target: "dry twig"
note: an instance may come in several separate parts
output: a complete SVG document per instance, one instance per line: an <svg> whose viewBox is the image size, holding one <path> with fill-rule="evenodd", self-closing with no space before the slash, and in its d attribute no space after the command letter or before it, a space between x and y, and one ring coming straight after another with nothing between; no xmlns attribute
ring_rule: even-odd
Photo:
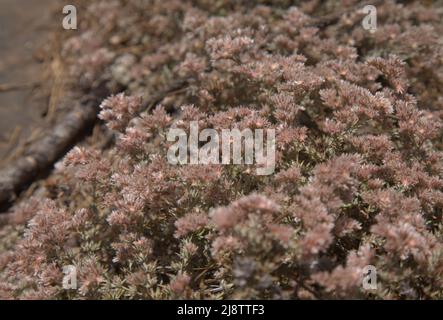
<svg viewBox="0 0 443 320"><path fill-rule="evenodd" d="M48 172L52 166L74 144L85 130L89 128L95 122L98 102L95 100L90 100L85 103L80 103L74 107L72 111L66 114L62 120L54 126L53 130L29 147L18 160L0 171L0 210L6 209L14 199L17 193L23 190L37 178Z"/></svg>

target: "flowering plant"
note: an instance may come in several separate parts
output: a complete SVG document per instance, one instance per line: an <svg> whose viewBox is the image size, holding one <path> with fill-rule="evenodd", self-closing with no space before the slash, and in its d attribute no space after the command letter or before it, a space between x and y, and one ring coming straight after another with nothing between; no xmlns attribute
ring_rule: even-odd
<svg viewBox="0 0 443 320"><path fill-rule="evenodd" d="M305 299L350 298L401 299L406 298L443 299L443 184L442 169L443 52L439 36L443 31L443 10L414 0L403 5L391 0L377 6L378 26L374 32L364 31L359 1L305 1L294 7L291 1L213 1L205 0L105 1L97 0L84 3L87 14L85 26L64 47L65 60L71 61L76 84L88 89L105 84L115 94L102 103L99 117L116 136L116 144L106 150L86 143L73 149L58 166L45 188L14 208L0 232L0 298L149 299L217 299L222 298ZM191 121L203 129L274 129L276 134L275 175L255 175L252 164L216 164L174 165L167 162L167 152L172 143L165 138L170 127L189 131ZM79 290L67 290L62 287L63 267L68 264L77 267ZM377 289L365 290L362 286L363 270L370 264L377 269ZM150 112L149 101L179 78L187 85L162 97ZM347 9L331 22L318 18Z"/></svg>

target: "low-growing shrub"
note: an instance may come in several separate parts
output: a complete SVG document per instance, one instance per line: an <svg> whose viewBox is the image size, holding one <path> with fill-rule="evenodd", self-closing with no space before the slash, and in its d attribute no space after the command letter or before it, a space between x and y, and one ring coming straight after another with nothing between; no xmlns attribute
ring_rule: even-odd
<svg viewBox="0 0 443 320"><path fill-rule="evenodd" d="M72 66L73 83L87 90L105 84L115 95L102 102L100 117L116 135L116 144L106 151L92 146L75 147L55 169L50 187L16 206L10 216L10 223L0 230L0 298L115 299L218 299L222 298L305 299L350 298L400 299L404 298L443 299L443 280L442 79L442 7L411 1L404 5L391 0L377 4L378 26L374 33L361 28L363 1L208 1L158 0L88 1L80 32L67 41L62 54ZM167 132L172 126L189 130L189 123L197 120L200 128L276 129L276 174L265 176L255 175L254 165L170 165L167 160ZM63 289L63 267L71 264L77 268L78 290ZM362 286L363 270L370 264L377 269L377 289L365 290ZM150 99L179 79L186 86L167 95L150 111ZM319 18L332 13L338 14L334 21Z"/></svg>

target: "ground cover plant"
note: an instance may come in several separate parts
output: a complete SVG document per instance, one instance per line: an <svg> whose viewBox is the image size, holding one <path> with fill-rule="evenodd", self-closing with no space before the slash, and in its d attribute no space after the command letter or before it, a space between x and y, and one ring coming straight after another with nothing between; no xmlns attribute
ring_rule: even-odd
<svg viewBox="0 0 443 320"><path fill-rule="evenodd" d="M442 33L443 7L438 2L406 1L377 2L377 29L371 32L362 28L364 2L349 0L335 1L125 0L103 1L97 0L77 3L83 13L77 32L70 33L63 46L63 57L71 72L72 87L87 94L105 86L111 95L101 103L99 118L115 138L107 148L85 143L73 148L57 165L45 185L32 198L19 202L3 220L0 232L0 297L27 299L324 299L347 298L388 299L443 299L443 179L442 175L443 59ZM274 175L256 176L254 165L171 165L166 155L171 143L165 138L170 127L188 130L192 120L202 128L276 129L276 164ZM378 288L366 291L362 286L362 274L368 264L376 267ZM64 266L76 266L78 290L63 289Z"/></svg>

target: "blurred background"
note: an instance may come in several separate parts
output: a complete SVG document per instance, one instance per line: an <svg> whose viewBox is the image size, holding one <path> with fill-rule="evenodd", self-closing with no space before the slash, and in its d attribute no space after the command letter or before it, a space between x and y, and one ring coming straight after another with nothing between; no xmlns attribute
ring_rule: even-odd
<svg viewBox="0 0 443 320"><path fill-rule="evenodd" d="M0 167L14 160L26 144L30 143L48 123L49 109L53 80L53 76L57 71L57 63L53 56L54 31L59 23L61 28L62 12L57 12L61 5L60 0L0 0Z"/></svg>

